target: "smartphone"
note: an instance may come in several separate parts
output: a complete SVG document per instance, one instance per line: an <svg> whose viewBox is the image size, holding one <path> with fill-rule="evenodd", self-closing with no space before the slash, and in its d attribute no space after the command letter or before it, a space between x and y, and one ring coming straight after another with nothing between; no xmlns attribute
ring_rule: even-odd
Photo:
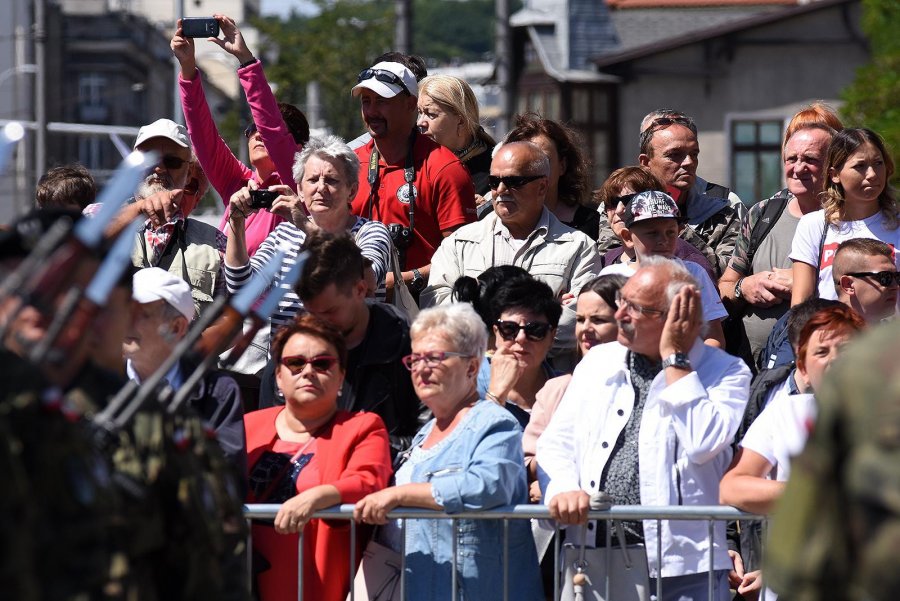
<svg viewBox="0 0 900 601"><path fill-rule="evenodd" d="M267 209L271 208L275 200L279 195L279 193L275 191L265 190L250 190L250 207L256 209Z"/></svg>
<svg viewBox="0 0 900 601"><path fill-rule="evenodd" d="M183 37L196 38L218 37L220 32L219 24L217 20L211 17L187 17L182 19L182 33Z"/></svg>

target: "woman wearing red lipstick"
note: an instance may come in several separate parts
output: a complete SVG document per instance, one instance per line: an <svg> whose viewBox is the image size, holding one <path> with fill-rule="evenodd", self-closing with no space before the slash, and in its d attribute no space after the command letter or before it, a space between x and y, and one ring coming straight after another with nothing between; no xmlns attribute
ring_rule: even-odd
<svg viewBox="0 0 900 601"><path fill-rule="evenodd" d="M343 600L350 588L350 532L347 522L332 523L310 518L315 511L343 503L354 503L368 494L386 488L391 472L391 465L387 431L380 417L373 413L352 414L338 409L338 399L344 379L347 351L343 337L334 326L307 314L281 329L273 340L272 355L277 365L276 380L285 398L285 405L249 413L245 417L249 474L248 503L283 503L272 524L254 523L252 535L255 556L264 559L254 569L259 597L262 601L297 598L298 532L303 532L303 568L304 598L331 601ZM355 557L359 563L365 543L365 537L359 535Z"/></svg>

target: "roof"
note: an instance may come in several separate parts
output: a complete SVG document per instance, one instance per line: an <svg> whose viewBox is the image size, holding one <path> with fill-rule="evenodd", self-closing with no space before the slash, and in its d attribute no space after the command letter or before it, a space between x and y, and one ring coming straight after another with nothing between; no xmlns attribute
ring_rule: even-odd
<svg viewBox="0 0 900 601"><path fill-rule="evenodd" d="M767 25L795 17L841 5L854 3L862 0L814 0L806 4L763 11L749 16L713 26L686 32L680 35L669 37L600 57L594 60L594 64L601 68L650 56L675 49L687 45L708 40Z"/></svg>
<svg viewBox="0 0 900 601"><path fill-rule="evenodd" d="M791 6L799 4L798 0L605 0L608 7L615 9L648 8L661 8L669 10L676 8L707 7L725 8L754 5L772 5Z"/></svg>

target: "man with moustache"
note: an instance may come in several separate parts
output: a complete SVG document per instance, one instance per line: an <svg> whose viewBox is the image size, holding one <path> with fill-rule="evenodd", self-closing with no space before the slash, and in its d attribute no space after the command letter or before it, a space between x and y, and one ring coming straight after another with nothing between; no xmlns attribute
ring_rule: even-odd
<svg viewBox="0 0 900 601"><path fill-rule="evenodd" d="M495 152L488 181L493 194L494 213L482 220L459 229L443 241L434 256L428 286L422 294L421 305L425 307L450 301L450 293L457 278L464 276L476 277L490 267L501 265L517 265L550 286L557 298L569 293L576 296L583 286L600 271L600 259L593 241L586 235L560 222L544 205L550 169L548 156L532 142L512 142L503 145ZM574 348L575 313L571 306L564 306L553 347L554 354Z"/></svg>
<svg viewBox="0 0 900 601"><path fill-rule="evenodd" d="M618 341L596 347L577 365L566 394L537 445L538 476L551 516L571 528L566 537L593 547L606 545L604 522L587 522L590 497L605 491L616 505L717 505L720 480L732 458L731 444L741 420L749 394L750 371L739 359L702 343L700 297L696 283L684 267L668 259L652 256L642 259L640 268L619 291L615 316L619 327ZM656 589L655 579L662 578L663 601L707 599L708 573L713 570L714 600L730 600L727 575L732 566L727 550L724 522L716 524L711 538L705 521L623 521L625 541L612 534L612 545L644 545L634 550L647 555L651 590ZM660 544L662 563L657 559L656 546Z"/></svg>
<svg viewBox="0 0 900 601"><path fill-rule="evenodd" d="M475 220L474 188L469 174L453 153L415 130L418 85L412 69L400 62L385 59L360 73L352 94L360 99L362 117L372 140L355 150L363 167L359 174L359 190L352 204L353 214L383 222L391 231L393 240L401 255L402 278L416 293L423 289L429 277L431 258L443 238L462 225ZM393 274L388 273L386 279L387 289L393 288Z"/></svg>
<svg viewBox="0 0 900 601"><path fill-rule="evenodd" d="M226 236L214 227L188 217L209 185L193 156L186 128L168 119L160 119L139 129L133 149L144 152L156 152L159 160L135 191L134 200L124 208L116 219L112 230L120 230L136 218L143 215L148 219L138 232L132 259L136 267L159 267L186 281L191 287L196 313L213 302L213 298L226 293L223 267ZM89 205L85 210L86 215L95 214L99 205Z"/></svg>

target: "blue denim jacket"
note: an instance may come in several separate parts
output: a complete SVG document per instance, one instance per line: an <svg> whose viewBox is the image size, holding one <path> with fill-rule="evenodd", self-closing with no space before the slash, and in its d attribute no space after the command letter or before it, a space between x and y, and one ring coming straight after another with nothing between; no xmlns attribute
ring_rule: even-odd
<svg viewBox="0 0 900 601"><path fill-rule="evenodd" d="M413 467L412 482L431 482L436 500L451 514L528 503L520 428L515 419L504 409L492 402L483 400L475 404L449 436L432 449L434 455ZM471 601L503 599L504 556L508 562L509 599L527 601L544 599L535 548L528 520L510 520L508 548L504 553L503 540L503 521L457 519L456 524L457 548L457 580L462 600ZM446 599L451 586L452 526L450 520L407 520L406 532L407 598L417 600ZM433 419L421 429L413 441L413 448L420 446L434 425Z"/></svg>

